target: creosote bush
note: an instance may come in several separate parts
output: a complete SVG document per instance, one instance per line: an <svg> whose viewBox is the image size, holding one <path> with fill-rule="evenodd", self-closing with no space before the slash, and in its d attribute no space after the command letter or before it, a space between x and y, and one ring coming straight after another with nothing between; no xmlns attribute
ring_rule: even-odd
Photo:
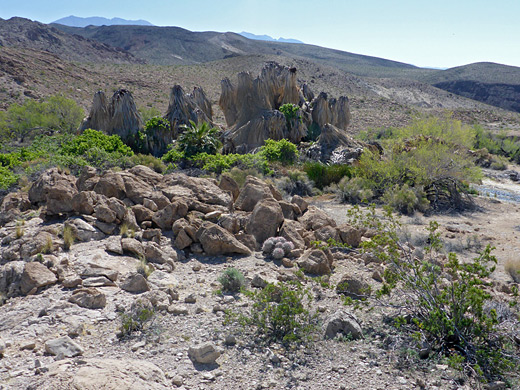
<svg viewBox="0 0 520 390"><path fill-rule="evenodd" d="M243 288L245 284L245 280L244 276L238 269L234 268L229 268L224 270L220 276L219 275L218 281L222 286L222 291L233 292L239 292Z"/></svg>
<svg viewBox="0 0 520 390"><path fill-rule="evenodd" d="M256 329L256 333L268 343L275 342L281 342L285 343L296 342L304 342L309 340L316 327L315 321L317 316L310 314L309 307L312 297L310 291L306 289L299 282L286 282L288 283L269 284L264 288L258 291L249 291L245 294L253 301L249 314L240 316L239 320L243 326L252 326Z"/></svg>
<svg viewBox="0 0 520 390"><path fill-rule="evenodd" d="M401 315L396 318L396 325L405 332L410 332L419 344L427 342L436 353L446 357L467 373L473 373L483 380L495 380L512 371L519 363L518 347L508 341L512 336L501 323L494 309L484 310L491 298L489 277L495 268L496 259L492 254L493 248L488 245L472 262L462 263L454 253L449 253L447 259L443 260L439 253L442 248L437 222L430 222L428 244L424 249L426 255L420 260L409 247L399 240L400 221L387 208L382 215L377 215L373 205L364 213L356 206L349 211L351 225L372 228L376 233L371 239L362 243L362 250L373 254L386 264L383 286L376 292L379 302L397 309L407 316ZM510 329L519 324L516 318L515 323Z"/></svg>

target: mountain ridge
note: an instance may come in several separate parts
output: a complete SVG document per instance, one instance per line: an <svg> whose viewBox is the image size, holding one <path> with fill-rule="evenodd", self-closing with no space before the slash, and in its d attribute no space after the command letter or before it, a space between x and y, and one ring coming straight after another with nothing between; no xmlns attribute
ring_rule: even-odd
<svg viewBox="0 0 520 390"><path fill-rule="evenodd" d="M86 27L90 25L98 26L107 25L144 25L153 26L153 24L145 20L140 19L138 20L128 20L120 18L115 17L110 19L103 17L96 16L90 17L79 17L72 15L58 19L50 24L60 24L69 26L74 27Z"/></svg>

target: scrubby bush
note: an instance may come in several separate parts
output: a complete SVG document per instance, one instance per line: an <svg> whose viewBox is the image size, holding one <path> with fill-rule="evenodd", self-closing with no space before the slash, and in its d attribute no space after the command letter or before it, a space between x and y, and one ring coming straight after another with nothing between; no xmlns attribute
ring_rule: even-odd
<svg viewBox="0 0 520 390"><path fill-rule="evenodd" d="M316 187L322 190L326 187L330 186L335 183L339 183L344 177L352 177L352 167L345 164L335 164L329 165L318 162L307 162L303 165L303 169L309 178L309 179L313 181Z"/></svg>
<svg viewBox="0 0 520 390"><path fill-rule="evenodd" d="M300 122L302 119L298 117L298 115L299 107L296 105L291 103L288 103L281 105L278 110L284 114L286 120L286 124L288 129L291 130L292 126L292 121L298 118Z"/></svg>
<svg viewBox="0 0 520 390"><path fill-rule="evenodd" d="M264 288L259 291L251 291L246 293L253 302L250 313L241 317L240 319L243 325L255 327L258 335L264 339L267 343L274 342L283 342L287 343L307 341L316 327L315 322L315 316L311 314L308 308L312 298L310 292L299 283L289 283L269 284Z"/></svg>
<svg viewBox="0 0 520 390"><path fill-rule="evenodd" d="M79 156L83 155L92 149L96 148L100 150L122 156L132 156L133 154L131 148L124 144L120 137L116 135L109 136L100 131L90 129L86 129L82 134L74 138L69 142L64 144L61 149L62 154L67 155Z"/></svg>
<svg viewBox="0 0 520 390"><path fill-rule="evenodd" d="M21 105L17 104L13 104L4 112L0 112L0 141L3 142L15 139L24 142L27 137L31 137L36 134L51 133L59 132L62 133L71 133L76 131L83 117L83 110L72 100L59 95L48 97L41 102L28 99Z"/></svg>
<svg viewBox="0 0 520 390"><path fill-rule="evenodd" d="M199 153L188 159L197 166L207 171L219 174L228 171L234 167L247 170L251 169L255 169L259 171L263 174L267 174L271 172L268 164L265 158L262 154L217 154Z"/></svg>
<svg viewBox="0 0 520 390"><path fill-rule="evenodd" d="M271 139L267 139L262 147L261 146L260 153L270 162L279 162L285 165L289 165L293 164L298 160L299 154L296 145L284 139L277 141Z"/></svg>
<svg viewBox="0 0 520 390"><path fill-rule="evenodd" d="M247 176L251 176L256 177L262 179L264 175L263 174L263 173L256 168L254 168L242 169L237 167L233 167L229 172L226 172L226 175L228 175L233 179L236 181L240 188L244 186Z"/></svg>
<svg viewBox="0 0 520 390"><path fill-rule="evenodd" d="M292 169L282 173L282 177L276 179L275 183L278 188L287 194L291 195L310 196L314 195L315 191L314 187L314 183L310 180L306 173L296 169Z"/></svg>
<svg viewBox="0 0 520 390"><path fill-rule="evenodd" d="M0 166L0 189L5 190L11 187L16 184L19 178L19 176L14 174L14 173L7 168L3 166Z"/></svg>
<svg viewBox="0 0 520 390"><path fill-rule="evenodd" d="M506 262L505 267L504 267L506 271L511 277L515 283L520 283L520 259L516 258L517 259L510 259Z"/></svg>
<svg viewBox="0 0 520 390"><path fill-rule="evenodd" d="M132 304L130 310L127 312L121 312L120 317L121 323L118 336L120 338L126 338L135 332L143 332L150 328L156 317L154 309L152 306L140 300L138 300Z"/></svg>
<svg viewBox="0 0 520 390"><path fill-rule="evenodd" d="M283 258L283 257L288 255L294 248L294 244L283 237L271 237L264 241L262 246L262 250L264 254L278 260Z"/></svg>
<svg viewBox="0 0 520 390"><path fill-rule="evenodd" d="M219 276L218 280L222 287L223 291L234 292L239 292L245 284L245 280L244 276L238 269L234 268L228 268Z"/></svg>
<svg viewBox="0 0 520 390"><path fill-rule="evenodd" d="M362 251L369 252L387 265L384 275L384 284L375 294L383 305L391 305L407 316L397 315L395 322L396 326L405 332L410 332L418 343L428 343L436 353L449 357L449 362L457 362L458 367L475 373L484 380L495 380L518 365L518 347L509 342L511 336L501 325L495 309L484 310L491 297L489 290L491 286L488 278L495 269L496 259L492 254L493 247L488 246L471 262L461 262L453 252L445 260L439 253L442 247L437 222L430 222L428 244L424 249L426 255L419 260L407 244L400 241L398 232L400 224L397 218L388 210L382 215L378 215L374 207L370 207L367 213L363 213L359 208L355 207L349 211L351 225L370 227L375 233L371 240L362 242Z"/></svg>
<svg viewBox="0 0 520 390"><path fill-rule="evenodd" d="M403 214L410 215L416 210L425 211L430 203L426 198L424 192L421 187L413 188L404 183L402 186L397 185L386 190L382 198L383 203L389 205L394 210Z"/></svg>
<svg viewBox="0 0 520 390"><path fill-rule="evenodd" d="M188 125L181 126L182 132L178 137L176 147L188 158L200 153L216 154L221 145L219 138L219 130L206 122L202 122L201 124L197 124L193 121L190 120L190 124Z"/></svg>
<svg viewBox="0 0 520 390"><path fill-rule="evenodd" d="M348 177L344 177L338 184L337 189L338 196L340 201L355 204L372 200L374 196L374 192L371 188L372 183L368 180L362 177L354 177L350 179Z"/></svg>

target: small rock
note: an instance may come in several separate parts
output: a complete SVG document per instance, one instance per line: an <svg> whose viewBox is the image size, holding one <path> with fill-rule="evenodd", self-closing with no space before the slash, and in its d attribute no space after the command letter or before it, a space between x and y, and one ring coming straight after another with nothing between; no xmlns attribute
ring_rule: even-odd
<svg viewBox="0 0 520 390"><path fill-rule="evenodd" d="M220 355L221 353L219 349L212 343L209 342L204 344L190 347L188 351L188 355L192 361L202 364L213 364Z"/></svg>
<svg viewBox="0 0 520 390"><path fill-rule="evenodd" d="M173 315L187 315L189 312L187 307L182 305L170 305L167 310L170 313Z"/></svg>
<svg viewBox="0 0 520 390"><path fill-rule="evenodd" d="M131 346L131 350L134 352L141 348L145 347L146 345L146 341L140 341Z"/></svg>
<svg viewBox="0 0 520 390"><path fill-rule="evenodd" d="M347 337L351 337L353 340L363 338L362 331L358 321L354 315L350 313L345 310L340 309L333 314L327 319L325 327L325 338L333 338L340 334Z"/></svg>
<svg viewBox="0 0 520 390"><path fill-rule="evenodd" d="M72 296L69 298L69 302L74 303L81 307L91 309L101 309L105 307L106 303L106 297L104 293L95 288L86 288L74 291Z"/></svg>
<svg viewBox="0 0 520 390"><path fill-rule="evenodd" d="M197 299L195 294L193 293L192 293L187 296L186 295L185 300L184 298L185 303L189 303L191 304L196 303Z"/></svg>
<svg viewBox="0 0 520 390"><path fill-rule="evenodd" d="M148 291L150 289L147 281L145 277L139 273L135 272L128 275L125 279L120 286L123 290L133 293L142 293Z"/></svg>
<svg viewBox="0 0 520 390"><path fill-rule="evenodd" d="M172 378L172 384L178 387L182 386L184 383L184 378L181 376L179 375L177 375Z"/></svg>
<svg viewBox="0 0 520 390"><path fill-rule="evenodd" d="M30 341L25 341L20 344L20 350L34 350L36 347L36 342L33 340L28 340Z"/></svg>
<svg viewBox="0 0 520 390"><path fill-rule="evenodd" d="M225 345L230 346L231 346L235 345L237 341L235 336L230 334L225 337L225 342L224 340Z"/></svg>
<svg viewBox="0 0 520 390"><path fill-rule="evenodd" d="M56 339L47 341L45 344L45 350L47 353L58 357L58 359L62 359L66 357L73 357L78 356L83 354L83 350L80 346L67 336Z"/></svg>

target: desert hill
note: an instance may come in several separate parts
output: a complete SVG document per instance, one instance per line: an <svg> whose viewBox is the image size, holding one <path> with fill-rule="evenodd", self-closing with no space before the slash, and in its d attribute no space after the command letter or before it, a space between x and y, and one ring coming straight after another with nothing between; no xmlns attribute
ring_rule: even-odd
<svg viewBox="0 0 520 390"><path fill-rule="evenodd" d="M136 58L131 54L122 50L94 40L86 39L78 35L71 35L63 32L51 26L41 23L22 18L15 17L8 20L0 19L0 46L39 50L49 52L57 55L64 59L71 61L85 62L128 63L138 63L143 61Z"/></svg>

